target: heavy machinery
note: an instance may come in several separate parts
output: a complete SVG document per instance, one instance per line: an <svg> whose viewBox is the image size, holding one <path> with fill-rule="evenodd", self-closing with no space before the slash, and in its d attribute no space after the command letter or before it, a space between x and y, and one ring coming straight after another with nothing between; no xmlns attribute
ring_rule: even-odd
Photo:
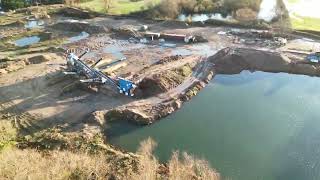
<svg viewBox="0 0 320 180"><path fill-rule="evenodd" d="M124 94L128 96L134 96L133 91L136 87L136 85L132 82L123 78L119 77L113 78L103 73L94 67L103 59L100 59L97 61L91 66L89 66L82 61L81 58L88 52L85 52L79 56L77 56L73 53L69 53L66 58L67 64L67 72L64 73L66 74L77 75L81 77L85 77L87 79L81 79L80 82L85 83L96 83L105 85L111 87L112 89Z"/></svg>
<svg viewBox="0 0 320 180"><path fill-rule="evenodd" d="M317 53L310 54L307 56L307 60L313 63L320 63L320 52L315 52Z"/></svg>

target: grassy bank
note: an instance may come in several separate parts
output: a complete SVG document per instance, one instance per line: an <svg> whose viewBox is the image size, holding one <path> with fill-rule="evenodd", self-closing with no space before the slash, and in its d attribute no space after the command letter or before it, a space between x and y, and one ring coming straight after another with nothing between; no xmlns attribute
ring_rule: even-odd
<svg viewBox="0 0 320 180"><path fill-rule="evenodd" d="M17 128L13 126L14 122L22 120L13 115L5 116L0 114L0 179L39 179L43 180L50 179L54 180L71 179L126 179L135 180L146 179L150 180L167 179L171 180L182 179L190 180L193 179L198 179L219 180L219 175L216 171L212 169L206 161L197 159L185 153L181 154L175 151L166 166L160 163L153 154L156 144L153 140L149 139L143 141L135 154L119 151L104 143L101 137L97 136L87 139L82 135L71 132L64 132L63 127L49 128L33 134L22 136Z"/></svg>

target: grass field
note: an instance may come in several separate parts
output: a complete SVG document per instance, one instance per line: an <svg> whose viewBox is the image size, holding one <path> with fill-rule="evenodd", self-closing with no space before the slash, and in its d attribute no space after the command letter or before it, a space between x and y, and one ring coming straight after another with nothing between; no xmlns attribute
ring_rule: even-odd
<svg viewBox="0 0 320 180"><path fill-rule="evenodd" d="M108 14L115 15L124 15L139 11L144 10L151 6L151 7L159 3L162 0L141 0L136 2L132 2L129 0L111 0L110 8L107 11ZM94 0L89 2L81 3L79 6L82 8L86 8L90 9L94 11L105 13L106 11L105 7L104 0Z"/></svg>
<svg viewBox="0 0 320 180"><path fill-rule="evenodd" d="M296 18L291 18L292 26L294 29L301 30L307 30L320 31L320 18L304 17L295 15Z"/></svg>

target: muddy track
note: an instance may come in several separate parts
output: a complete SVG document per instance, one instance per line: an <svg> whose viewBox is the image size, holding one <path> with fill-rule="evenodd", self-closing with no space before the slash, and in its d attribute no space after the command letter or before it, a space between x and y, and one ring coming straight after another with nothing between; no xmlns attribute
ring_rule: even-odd
<svg viewBox="0 0 320 180"><path fill-rule="evenodd" d="M24 112L17 107L13 102L8 101L4 103L0 104L0 115L4 116L7 120L11 120L11 121L13 125L18 131L21 136L32 134L42 129L43 128L39 125L38 120L42 117L38 117L34 115L29 114L31 113ZM3 97L1 93L0 94Z"/></svg>

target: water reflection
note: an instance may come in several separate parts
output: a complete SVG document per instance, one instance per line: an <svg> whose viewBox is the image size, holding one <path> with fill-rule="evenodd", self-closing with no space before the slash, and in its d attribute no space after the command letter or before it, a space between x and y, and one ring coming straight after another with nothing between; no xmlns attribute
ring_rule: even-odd
<svg viewBox="0 0 320 180"><path fill-rule="evenodd" d="M320 85L319 78L281 73L270 73L258 72L252 73L245 71L240 74L234 75L218 75L209 85L190 101L186 103L180 110L166 118L152 125L141 128L128 128L124 125L120 126L109 138L110 142L131 151L135 151L140 141L150 136L158 142L156 154L162 162L168 159L172 151L176 150L187 151L199 157L207 159L213 167L219 171L224 179L249 180L273 180L292 179L315 180L320 179L320 123L319 119L320 95L319 91Z"/></svg>
<svg viewBox="0 0 320 180"><path fill-rule="evenodd" d="M90 36L90 34L87 34L89 33L83 31L83 33L82 31L79 35L75 36L72 37L68 39L69 44L70 43L79 41L86 38Z"/></svg>
<svg viewBox="0 0 320 180"><path fill-rule="evenodd" d="M26 37L19 39L15 41L15 45L19 47L22 47L38 43L40 41L40 37L36 36L32 36L30 37Z"/></svg>
<svg viewBox="0 0 320 180"><path fill-rule="evenodd" d="M198 14L188 15L182 14L178 16L178 20L183 21L187 21L200 22L204 22L211 19L213 20L217 20L228 21L233 19L232 16L228 15L229 16L224 17L219 13L213 13L209 14Z"/></svg>
<svg viewBox="0 0 320 180"><path fill-rule="evenodd" d="M27 21L27 23L25 24L25 28L31 29L34 28L42 28L44 25L44 21L40 20L31 20Z"/></svg>

